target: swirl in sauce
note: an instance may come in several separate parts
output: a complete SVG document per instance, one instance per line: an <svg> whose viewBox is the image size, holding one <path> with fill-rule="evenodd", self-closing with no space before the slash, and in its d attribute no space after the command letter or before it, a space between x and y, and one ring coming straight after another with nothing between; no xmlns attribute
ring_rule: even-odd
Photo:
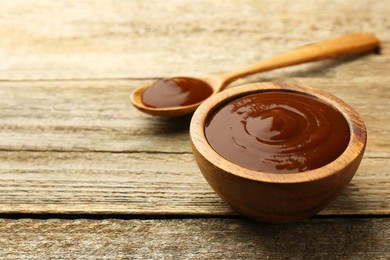
<svg viewBox="0 0 390 260"><path fill-rule="evenodd" d="M170 78L165 78L157 81L144 90L142 97L142 103L147 106L154 108L167 108L172 107L185 106L195 104L204 100L212 94L213 90L207 83L198 79L185 77L174 77Z"/></svg>
<svg viewBox="0 0 390 260"><path fill-rule="evenodd" d="M306 171L321 167L333 161L343 153L349 143L350 133L348 123L340 112L333 107L313 97L295 93L274 91L248 95L234 100L218 109L208 117L205 128L205 135L212 148L225 159L249 169L265 172L278 173L290 173Z"/></svg>

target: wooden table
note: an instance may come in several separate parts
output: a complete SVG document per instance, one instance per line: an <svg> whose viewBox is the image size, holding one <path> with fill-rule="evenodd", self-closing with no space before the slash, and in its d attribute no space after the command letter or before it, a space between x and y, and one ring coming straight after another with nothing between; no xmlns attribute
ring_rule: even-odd
<svg viewBox="0 0 390 260"><path fill-rule="evenodd" d="M389 259L390 252L390 1L361 0L277 1L184 1L180 0L160 1L88 1L15 0L0 2L0 258L71 259L99 258L114 259L131 258L162 259L215 258L248 259L254 258L269 259L289 258L306 259ZM148 116L137 111L129 102L129 94L138 85L161 77L179 75L194 76L229 71L292 48L312 42L359 31L375 33L381 41L381 53L343 59L322 61L269 72L236 81L233 85L262 81L287 81L311 86L330 92L350 104L361 114L368 128L368 145L360 168L348 188L334 203L310 219L287 225L271 225L254 222L238 215L215 194L203 178L193 159L188 132L190 117L169 120Z"/></svg>

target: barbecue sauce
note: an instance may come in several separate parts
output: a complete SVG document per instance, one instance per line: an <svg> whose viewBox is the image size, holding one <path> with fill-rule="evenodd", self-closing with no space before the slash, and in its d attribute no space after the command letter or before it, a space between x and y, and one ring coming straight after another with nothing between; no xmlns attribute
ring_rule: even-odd
<svg viewBox="0 0 390 260"><path fill-rule="evenodd" d="M248 95L232 101L213 112L208 118L205 128L205 134L208 142L215 151L227 160L246 168L263 172L280 173L292 173L306 171L321 167L331 162L341 155L348 145L350 137L349 125L343 115L334 107L314 97L296 93L272 91Z"/></svg>
<svg viewBox="0 0 390 260"><path fill-rule="evenodd" d="M157 81L144 90L142 97L142 103L148 107L157 108L166 108L184 106L195 104L204 100L210 96L213 92L213 90L208 84L203 81L194 78L182 77L173 77L171 78L165 78Z"/></svg>

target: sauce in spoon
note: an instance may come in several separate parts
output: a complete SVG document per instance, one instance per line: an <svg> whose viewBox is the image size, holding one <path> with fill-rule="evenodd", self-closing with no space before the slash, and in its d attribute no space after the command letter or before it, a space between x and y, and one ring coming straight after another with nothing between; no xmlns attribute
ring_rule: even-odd
<svg viewBox="0 0 390 260"><path fill-rule="evenodd" d="M201 80L193 78L185 77L174 77L170 78L165 78L157 81L148 87L142 94L142 101L146 106L154 108L161 108L174 107L185 106L195 104L200 102L206 99L213 93L213 89L205 82Z"/></svg>

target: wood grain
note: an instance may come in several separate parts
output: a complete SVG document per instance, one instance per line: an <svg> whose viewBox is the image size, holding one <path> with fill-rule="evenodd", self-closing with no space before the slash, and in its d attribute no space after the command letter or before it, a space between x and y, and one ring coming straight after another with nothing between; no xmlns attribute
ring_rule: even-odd
<svg viewBox="0 0 390 260"><path fill-rule="evenodd" d="M390 238L390 221L386 219L313 219L295 224L282 226L261 224L241 219L204 219L158 220L60 220L56 219L46 220L34 220L28 219L20 220L0 219L0 258L15 259L134 259L388 259Z"/></svg>
<svg viewBox="0 0 390 260"><path fill-rule="evenodd" d="M353 1L336 1L330 4L325 0L309 3L305 0L290 1L286 0L274 1L218 1L211 3L205 0L193 1L170 0L169 4L155 0L147 2L114 0L90 1L84 0L76 2L43 0L36 3L24 0L16 0L11 3L0 2L0 25L0 80L7 80L137 78L149 78L180 75L207 75L233 70L298 46L350 33L364 31L376 34L387 46L390 39L388 31L390 23L389 6L386 2L369 0Z"/></svg>
<svg viewBox="0 0 390 260"><path fill-rule="evenodd" d="M192 154L148 153L69 152L3 152L0 155L1 168L0 173L0 213L91 213L145 215L236 215L211 189L202 176L194 161ZM319 213L323 215L382 214L390 214L390 191L389 174L390 162L387 158L368 158L364 159L352 182L338 199Z"/></svg>

